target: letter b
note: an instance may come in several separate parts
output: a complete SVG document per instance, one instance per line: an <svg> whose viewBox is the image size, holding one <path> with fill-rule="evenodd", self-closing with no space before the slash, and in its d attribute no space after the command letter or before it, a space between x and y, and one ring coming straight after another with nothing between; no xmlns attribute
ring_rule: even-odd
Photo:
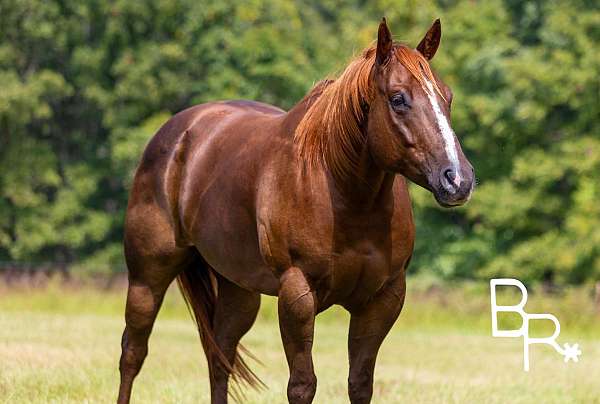
<svg viewBox="0 0 600 404"><path fill-rule="evenodd" d="M518 337L526 335L528 326L527 315L523 310L528 298L527 290L523 284L517 279L503 278L499 279L490 279L491 297L492 329L492 336L497 337ZM497 305L496 296L496 286L515 286L519 288L522 294L522 299L517 305L503 306ZM498 330L498 312L514 312L519 314L522 319L522 326L516 330Z"/></svg>

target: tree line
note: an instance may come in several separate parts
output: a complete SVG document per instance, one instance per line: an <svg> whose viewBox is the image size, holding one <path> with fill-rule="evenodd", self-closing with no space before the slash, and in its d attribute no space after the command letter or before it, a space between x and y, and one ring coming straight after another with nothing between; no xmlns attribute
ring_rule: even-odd
<svg viewBox="0 0 600 404"><path fill-rule="evenodd" d="M344 67L349 58L374 41L379 19L385 15L397 39L414 46L436 17L442 20L442 43L432 65L454 92L452 119L454 128L476 170L479 184L469 205L449 212L436 206L431 195L415 186L411 188L417 226L417 245L410 272L424 271L445 278L488 278L492 276L516 276L525 281L552 280L563 285L600 280L600 11L596 1L568 0L555 2L503 0L477 1L442 0L432 1L239 0L221 1L162 0L118 1L0 0L0 261L55 262L70 265L73 271L123 271L121 239L128 190L135 167L149 138L173 113L199 102L233 98L256 99L289 109L319 80Z"/></svg>

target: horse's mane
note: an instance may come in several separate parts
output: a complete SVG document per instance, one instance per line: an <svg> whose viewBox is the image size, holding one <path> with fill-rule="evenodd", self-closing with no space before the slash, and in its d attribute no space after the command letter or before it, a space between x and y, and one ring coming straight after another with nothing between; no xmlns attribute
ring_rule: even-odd
<svg viewBox="0 0 600 404"><path fill-rule="evenodd" d="M309 92L310 99L309 108L296 129L294 138L299 148L300 156L309 164L324 162L336 178L346 178L355 172L359 163L361 147L366 140L363 127L368 109L373 99L374 91L371 72L375 62L376 48L372 46L364 50L361 55L353 59L337 79L320 82ZM443 96L437 84L427 60L418 52L404 45L396 44L393 49L393 55L417 80L427 92L426 79L430 82L438 93Z"/></svg>

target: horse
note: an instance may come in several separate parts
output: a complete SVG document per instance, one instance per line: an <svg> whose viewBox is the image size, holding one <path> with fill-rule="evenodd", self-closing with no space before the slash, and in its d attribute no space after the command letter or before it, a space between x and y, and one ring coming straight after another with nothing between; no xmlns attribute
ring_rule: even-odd
<svg viewBox="0 0 600 404"><path fill-rule="evenodd" d="M133 382L148 352L147 342L167 288L176 279L197 324L203 349L207 358L212 403L226 403L234 388L228 388L229 379L258 387L262 384L245 361L240 340L257 318L261 294L277 296L280 333L289 369L287 397L291 404L312 403L317 384L311 353L316 315L333 305L340 305L350 313L348 345L349 363L348 392L351 403L370 403L373 391L374 368L379 348L400 313L405 300L406 272L413 250L415 232L407 179L429 190L442 207L460 206L469 200L474 186L474 172L450 125L451 91L428 65L439 47L442 25L436 20L415 49L394 41L384 17L378 27L377 42L355 57L336 79L321 81L289 112L257 101L224 101L201 104L177 113L160 128L146 147L134 177L125 220L124 247L129 279L122 346L118 403L129 403Z"/></svg>

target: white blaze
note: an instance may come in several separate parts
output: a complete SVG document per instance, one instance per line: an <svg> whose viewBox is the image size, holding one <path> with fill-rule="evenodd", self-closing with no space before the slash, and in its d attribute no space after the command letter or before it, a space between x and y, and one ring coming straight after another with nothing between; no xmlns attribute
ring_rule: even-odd
<svg viewBox="0 0 600 404"><path fill-rule="evenodd" d="M460 167L454 133L449 123L447 118L443 113L438 102L432 83L429 80L425 79L427 96L432 106L443 141L445 150L449 160L456 172L456 176L454 182L457 187L459 187L461 182L460 171Z"/></svg>

